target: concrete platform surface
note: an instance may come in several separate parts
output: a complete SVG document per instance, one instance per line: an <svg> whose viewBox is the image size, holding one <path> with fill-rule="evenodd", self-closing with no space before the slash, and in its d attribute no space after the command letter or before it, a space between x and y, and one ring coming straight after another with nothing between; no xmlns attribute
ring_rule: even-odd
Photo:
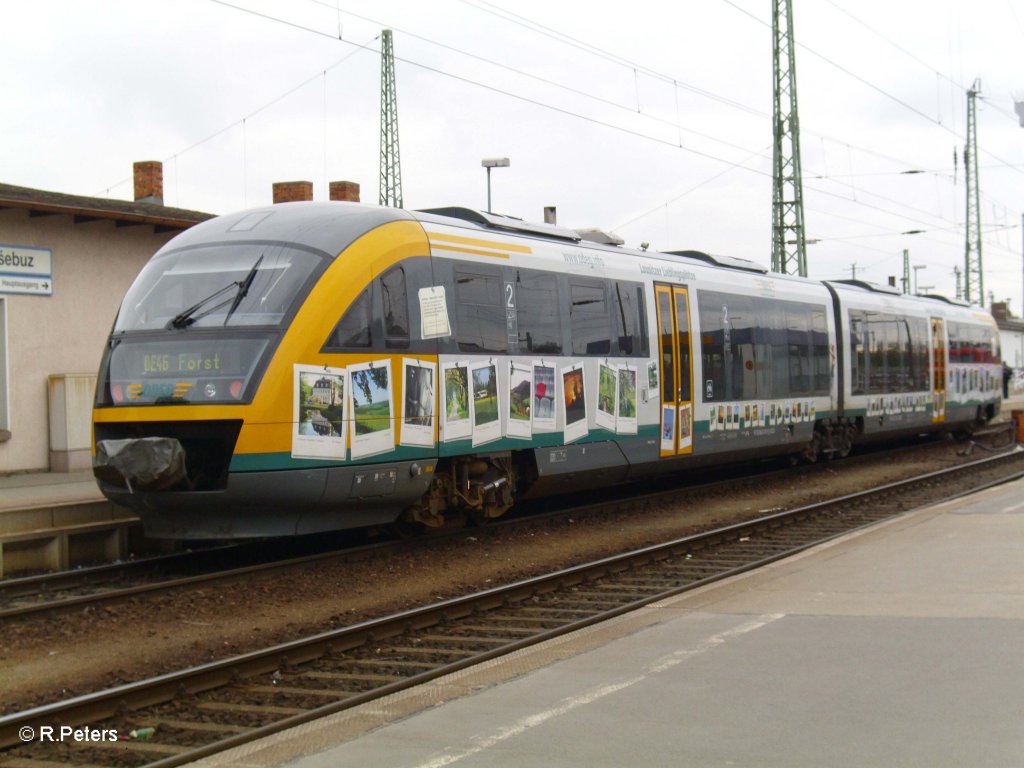
<svg viewBox="0 0 1024 768"><path fill-rule="evenodd" d="M47 472L15 474L0 476L0 512L7 510L18 510L60 504L100 501L105 500L90 469L65 473Z"/></svg>
<svg viewBox="0 0 1024 768"><path fill-rule="evenodd" d="M516 766L755 766L759 768L1020 766L1024 757L1024 482L1018 482L911 514L745 575L670 600L616 620L425 685L198 762L206 766L333 768L349 766L505 768Z"/></svg>

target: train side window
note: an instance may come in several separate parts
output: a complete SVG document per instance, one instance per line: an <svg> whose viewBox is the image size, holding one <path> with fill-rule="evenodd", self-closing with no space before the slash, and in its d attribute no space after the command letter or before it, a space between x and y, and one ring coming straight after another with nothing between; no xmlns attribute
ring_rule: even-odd
<svg viewBox="0 0 1024 768"><path fill-rule="evenodd" d="M754 313L752 300L748 297L728 296L723 304L727 303L727 314L723 320L727 339L726 348L727 353L729 388L729 397L734 400L751 399L759 396L756 373L757 367L755 336L756 318Z"/></svg>
<svg viewBox="0 0 1024 768"><path fill-rule="evenodd" d="M572 351L574 355L606 355L611 353L610 330L610 321L605 281L570 277L569 283L570 293L570 322L572 338Z"/></svg>
<svg viewBox="0 0 1024 768"><path fill-rule="evenodd" d="M506 317L503 300L503 282L496 270L492 272L483 266L473 266L473 270L456 268L455 273L456 295L456 317L459 350L463 352L486 352L505 353L508 345Z"/></svg>
<svg viewBox="0 0 1024 768"><path fill-rule="evenodd" d="M617 354L623 356L631 356L640 353L640 335L638 331L637 314L637 309L634 305L636 295L630 283L617 281L612 284L613 288L613 325L616 331L617 343Z"/></svg>
<svg viewBox="0 0 1024 768"><path fill-rule="evenodd" d="M929 352L930 342L928 321L923 318L910 318L910 323L914 360L914 384L913 389L919 391L930 389L929 376Z"/></svg>
<svg viewBox="0 0 1024 768"><path fill-rule="evenodd" d="M886 328L883 318L876 313L865 313L866 321L865 326L868 343L868 381L867 394L878 394L885 391L885 364Z"/></svg>
<svg viewBox="0 0 1024 768"><path fill-rule="evenodd" d="M811 352L809 318L809 314L803 306L795 303L786 303L787 339L789 362L789 390L791 395L804 395L810 393L811 386Z"/></svg>
<svg viewBox="0 0 1024 768"><path fill-rule="evenodd" d="M892 315L885 315L886 335L886 380L885 387L887 392L897 392L902 391L903 365L902 348L899 324L896 317Z"/></svg>
<svg viewBox="0 0 1024 768"><path fill-rule="evenodd" d="M649 356L649 344L646 312L645 308L644 289L644 285L637 285L636 290L638 321L639 321L638 330L640 341L640 345L639 354L644 357Z"/></svg>
<svg viewBox="0 0 1024 768"><path fill-rule="evenodd" d="M726 359L725 318L728 311L725 294L707 291L698 291L702 368L706 401L723 401L729 398L726 385Z"/></svg>
<svg viewBox="0 0 1024 768"><path fill-rule="evenodd" d="M519 348L524 351L540 354L560 354L562 350L562 322L561 311L562 303L559 299L559 283L556 274L529 270L517 269L515 273L515 293Z"/></svg>
<svg viewBox="0 0 1024 768"><path fill-rule="evenodd" d="M408 303L405 273L403 267L394 267L380 277L381 299L385 340L385 346L389 348L404 348L409 346L410 337Z"/></svg>
<svg viewBox="0 0 1024 768"><path fill-rule="evenodd" d="M849 331L850 365L851 373L850 378L852 394L865 394L867 390L867 350L864 313L852 310L848 312Z"/></svg>
<svg viewBox="0 0 1024 768"><path fill-rule="evenodd" d="M812 352L813 382L813 393L817 395L826 395L830 393L831 387L831 360L829 348L829 340L826 317L824 308L816 307L811 310L811 330Z"/></svg>
<svg viewBox="0 0 1024 768"><path fill-rule="evenodd" d="M368 288L362 291L341 318L328 338L324 346L324 351L334 351L347 348L368 348L372 345L371 330L371 309L370 292Z"/></svg>

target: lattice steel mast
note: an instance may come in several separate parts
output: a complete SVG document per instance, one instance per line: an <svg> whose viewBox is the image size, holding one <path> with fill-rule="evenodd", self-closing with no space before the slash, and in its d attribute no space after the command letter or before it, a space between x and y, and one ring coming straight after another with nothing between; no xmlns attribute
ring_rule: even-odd
<svg viewBox="0 0 1024 768"><path fill-rule="evenodd" d="M806 247L798 117L795 56L791 0L773 0L773 67L774 75L773 228L772 271L807 276Z"/></svg>
<svg viewBox="0 0 1024 768"><path fill-rule="evenodd" d="M381 111L379 205L403 208L401 180L398 121L392 30L384 29L381 38Z"/></svg>
<svg viewBox="0 0 1024 768"><path fill-rule="evenodd" d="M966 203L964 297L966 302L984 306L984 293L982 263L982 246L977 151L976 98L980 91L980 81L976 80L967 94L967 130L964 157L966 188Z"/></svg>

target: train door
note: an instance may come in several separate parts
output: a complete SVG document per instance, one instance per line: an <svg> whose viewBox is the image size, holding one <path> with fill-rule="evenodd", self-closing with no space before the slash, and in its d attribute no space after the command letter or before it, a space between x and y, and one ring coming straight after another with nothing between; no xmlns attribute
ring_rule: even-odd
<svg viewBox="0 0 1024 768"><path fill-rule="evenodd" d="M932 419L933 423L945 422L946 406L947 359L944 320L940 318L931 318L932 365L931 374L931 385L933 397L933 404Z"/></svg>
<svg viewBox="0 0 1024 768"><path fill-rule="evenodd" d="M662 457L688 454L692 452L693 442L693 416L691 336L688 307L688 289L684 287L657 284L655 288L658 318L661 392L661 410L660 451Z"/></svg>

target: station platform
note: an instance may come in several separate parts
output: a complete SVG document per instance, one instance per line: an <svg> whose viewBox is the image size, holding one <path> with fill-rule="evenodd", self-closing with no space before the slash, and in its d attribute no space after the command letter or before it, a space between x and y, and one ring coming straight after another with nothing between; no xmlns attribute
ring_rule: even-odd
<svg viewBox="0 0 1024 768"><path fill-rule="evenodd" d="M25 571L66 569L74 566L124 557L142 543L141 524L137 516L109 502L101 493L90 469L65 473L57 472L23 473L0 476L0 577Z"/></svg>
<svg viewBox="0 0 1024 768"><path fill-rule="evenodd" d="M325 768L378 765L394 768L510 768L514 766L756 766L760 768L1018 766L1024 759L1024 717L1020 703L1024 674L1024 480L918 511L849 535L757 571L714 584L597 626L195 763L202 766Z"/></svg>

